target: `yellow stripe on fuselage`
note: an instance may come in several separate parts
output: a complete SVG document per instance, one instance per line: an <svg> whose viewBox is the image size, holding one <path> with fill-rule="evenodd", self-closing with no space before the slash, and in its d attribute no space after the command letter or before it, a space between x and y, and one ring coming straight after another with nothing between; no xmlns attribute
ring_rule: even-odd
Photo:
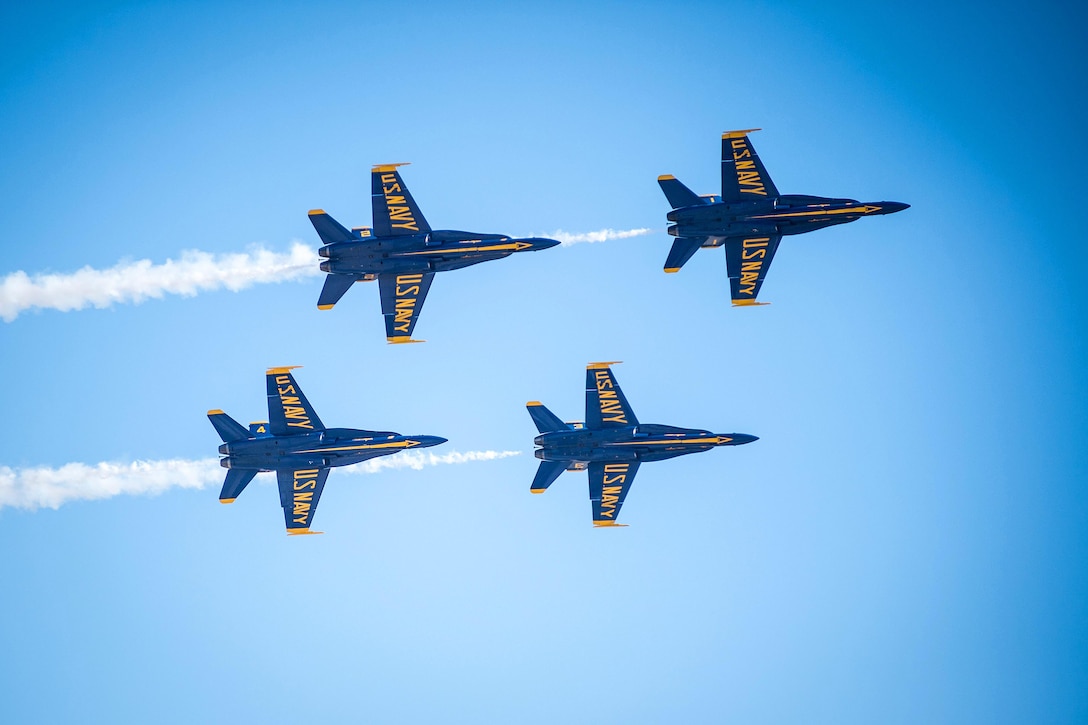
<svg viewBox="0 0 1088 725"><path fill-rule="evenodd" d="M880 207L865 205L862 206L831 210L821 210L798 212L786 212L762 215L754 215L747 217L751 219L768 219L809 216L848 214L867 214L879 210Z"/></svg>
<svg viewBox="0 0 1088 725"><path fill-rule="evenodd" d="M350 446L331 447L316 449L312 449L295 451L295 453L318 453L340 451L346 451L389 448L410 448L419 445L419 441L411 440L370 444L362 444Z"/></svg>
<svg viewBox="0 0 1088 725"><path fill-rule="evenodd" d="M512 243L482 246L464 247L454 247L432 250L424 250L413 252L405 252L403 256L444 254L470 252L505 251L518 251L529 248L532 244L525 242L516 242Z"/></svg>
<svg viewBox="0 0 1088 725"><path fill-rule="evenodd" d="M715 444L729 442L733 439L723 436L715 436L707 438L674 439L656 440L638 440L622 442L606 443L603 445L664 445L687 444Z"/></svg>

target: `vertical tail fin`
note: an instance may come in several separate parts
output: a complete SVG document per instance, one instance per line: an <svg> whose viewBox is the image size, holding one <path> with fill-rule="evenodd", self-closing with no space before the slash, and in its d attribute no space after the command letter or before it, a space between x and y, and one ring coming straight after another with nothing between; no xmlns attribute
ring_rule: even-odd
<svg viewBox="0 0 1088 725"><path fill-rule="evenodd" d="M327 276L318 301L317 305L320 310L327 310L332 308L352 286L356 280L353 275L330 273Z"/></svg>
<svg viewBox="0 0 1088 725"><path fill-rule="evenodd" d="M658 182L673 209L707 204L708 200L696 194L671 175L663 175L658 177Z"/></svg>
<svg viewBox="0 0 1088 725"><path fill-rule="evenodd" d="M226 443L247 439L251 437L248 430L222 411L218 409L209 410L207 414L210 421L222 440Z"/></svg>
<svg viewBox="0 0 1088 725"><path fill-rule="evenodd" d="M531 485L530 492L536 494L543 493L562 473L566 471L569 464L564 461L541 461L534 479Z"/></svg>
<svg viewBox="0 0 1088 725"><path fill-rule="evenodd" d="M526 405L528 411L540 433L547 433L561 430L565 430L570 427L538 401L530 401Z"/></svg>
<svg viewBox="0 0 1088 725"><path fill-rule="evenodd" d="M232 503L256 475L258 471L255 469L229 469L226 476L219 498L220 502L226 504Z"/></svg>

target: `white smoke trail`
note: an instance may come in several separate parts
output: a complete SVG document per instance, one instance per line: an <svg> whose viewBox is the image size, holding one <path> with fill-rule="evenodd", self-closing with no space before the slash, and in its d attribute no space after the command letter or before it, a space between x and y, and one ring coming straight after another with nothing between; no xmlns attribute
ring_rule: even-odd
<svg viewBox="0 0 1088 725"><path fill-rule="evenodd" d="M103 499L121 495L156 495L175 487L201 489L209 485L220 486L226 471L220 467L217 457L197 460L176 459L125 463L100 463L93 465L70 463L58 468L40 467L16 469L0 465L0 506L32 510L43 508L56 509L69 501ZM519 455L519 451L485 451L453 452L442 455L408 451L392 456L386 456L337 470L366 474L379 472L385 469L409 468L419 470L427 466L493 460Z"/></svg>
<svg viewBox="0 0 1088 725"><path fill-rule="evenodd" d="M623 230L603 229L598 231L583 233L569 233L559 230L545 236L560 241L563 246L568 246L579 243L592 243L643 236L656 230L648 228L635 228L637 229Z"/></svg>
<svg viewBox="0 0 1088 725"><path fill-rule="evenodd" d="M236 292L254 284L287 281L320 275L317 255L313 248L296 241L288 253L276 253L258 246L246 252L220 255L194 250L183 252L177 260L169 259L159 265L147 259L120 263L108 269L83 268L73 273L36 274L32 276L23 271L12 272L0 280L0 318L10 323L25 311L37 308L64 311L79 310L88 307L105 308L122 303L138 304L150 298L158 299L168 294L187 296L223 288ZM580 243L591 243L642 236L655 231L647 227L627 230L604 229L585 233L570 233L558 230L548 236L567 246Z"/></svg>
<svg viewBox="0 0 1088 725"><path fill-rule="evenodd" d="M311 247L296 241L287 253L278 253L254 246L249 252L217 255L199 251L184 251L178 260L168 259L165 263L157 265L146 259L120 263L108 269L97 270L88 266L70 274L36 274L32 277L20 270L0 279L0 317L10 323L22 312L35 308L69 311L88 307L104 308L120 303L138 304L149 298L160 298L167 294L187 296L221 288L238 291L257 283L287 281L321 274L316 253Z"/></svg>

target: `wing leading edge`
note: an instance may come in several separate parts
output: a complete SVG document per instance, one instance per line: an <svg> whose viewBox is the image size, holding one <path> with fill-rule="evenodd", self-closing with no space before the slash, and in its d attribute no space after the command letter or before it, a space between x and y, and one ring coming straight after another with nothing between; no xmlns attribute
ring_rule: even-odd
<svg viewBox="0 0 1088 725"><path fill-rule="evenodd" d="M280 469L276 471L281 503L284 512L287 534L292 535L317 534L324 532L311 531L310 526L329 473L328 467L296 470Z"/></svg>
<svg viewBox="0 0 1088 725"><path fill-rule="evenodd" d="M732 303L737 306L764 304L756 302L759 291L781 240L781 235L771 235L759 237L735 237L726 239L724 244L726 256Z"/></svg>
<svg viewBox="0 0 1088 725"><path fill-rule="evenodd" d="M374 233L377 237L415 235L427 233L432 230L416 204L396 168L406 164L386 164L372 167L372 206Z"/></svg>
<svg viewBox="0 0 1088 725"><path fill-rule="evenodd" d="M762 198L772 198L780 196L770 176L751 143L747 134L760 129L748 129L723 133L721 170L722 176L722 200L727 203Z"/></svg>
<svg viewBox="0 0 1088 725"><path fill-rule="evenodd" d="M594 526L625 526L617 523L619 513L639 466L639 462L591 462L588 469L589 483L589 495L591 502Z"/></svg>
<svg viewBox="0 0 1088 725"><path fill-rule="evenodd" d="M378 278L382 311L385 321L388 343L399 343L422 342L411 337L434 276L433 272L380 274Z"/></svg>
<svg viewBox="0 0 1088 725"><path fill-rule="evenodd" d="M638 425L638 420L618 384L610 368L616 362L601 362L587 364L586 381L586 411L585 424L588 429L612 428Z"/></svg>

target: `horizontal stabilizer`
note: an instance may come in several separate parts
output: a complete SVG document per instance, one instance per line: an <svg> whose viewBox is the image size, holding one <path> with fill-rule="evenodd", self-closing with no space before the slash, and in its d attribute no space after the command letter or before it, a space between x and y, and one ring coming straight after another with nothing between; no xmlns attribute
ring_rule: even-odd
<svg viewBox="0 0 1088 725"><path fill-rule="evenodd" d="M530 489L531 493L543 493L561 474L567 470L568 463L563 461L541 461Z"/></svg>
<svg viewBox="0 0 1088 725"><path fill-rule="evenodd" d="M351 287L356 282L354 275L338 274L329 273L327 276L317 304L319 309L324 310L331 309Z"/></svg>
<svg viewBox="0 0 1088 725"><path fill-rule="evenodd" d="M540 433L547 433L556 431L569 429L570 427L538 401L532 401L526 404L528 411Z"/></svg>
<svg viewBox="0 0 1088 725"><path fill-rule="evenodd" d="M321 209L309 211L309 218L322 241L325 245L343 242L356 241L354 236L334 219Z"/></svg>
<svg viewBox="0 0 1088 725"><path fill-rule="evenodd" d="M692 238L688 237L680 237L674 240L674 241L664 266L665 273L673 273L678 272L683 265L700 249L706 240L705 237Z"/></svg>
<svg viewBox="0 0 1088 725"><path fill-rule="evenodd" d="M220 502L225 503L232 503L252 480L256 475L258 471L255 469L229 469L226 476L219 498Z"/></svg>
<svg viewBox="0 0 1088 725"><path fill-rule="evenodd" d="M251 437L248 430L221 410L216 409L208 411L208 417L216 431L220 436L224 443L228 443L240 440L244 440Z"/></svg>
<svg viewBox="0 0 1088 725"><path fill-rule="evenodd" d="M708 200L696 194L674 177L670 175L658 176L658 182L673 209L708 204Z"/></svg>

